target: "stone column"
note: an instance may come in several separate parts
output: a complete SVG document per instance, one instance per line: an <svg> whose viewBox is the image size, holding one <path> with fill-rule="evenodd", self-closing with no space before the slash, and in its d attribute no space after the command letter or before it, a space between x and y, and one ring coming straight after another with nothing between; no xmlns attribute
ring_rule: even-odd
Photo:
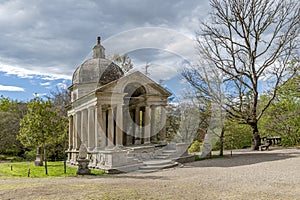
<svg viewBox="0 0 300 200"><path fill-rule="evenodd" d="M79 150L81 143L82 139L81 138L81 113L82 115L81 111L78 111L76 114L76 128L77 126L76 135L76 148L74 149Z"/></svg>
<svg viewBox="0 0 300 200"><path fill-rule="evenodd" d="M160 137L160 141L165 141L166 139L166 110L164 106L161 106L161 126Z"/></svg>
<svg viewBox="0 0 300 200"><path fill-rule="evenodd" d="M140 131L140 107L136 107L135 112L135 144L141 144Z"/></svg>
<svg viewBox="0 0 300 200"><path fill-rule="evenodd" d="M125 109L123 109L123 123L124 123L123 125L126 139L126 145L130 145L133 144L134 126L132 117L132 113L129 111L129 107L125 107Z"/></svg>
<svg viewBox="0 0 300 200"><path fill-rule="evenodd" d="M155 139L157 138L156 135L157 134L156 131L156 115L155 117L156 113L156 106L152 105L151 108L151 137L150 141L151 143L154 142L158 141Z"/></svg>
<svg viewBox="0 0 300 200"><path fill-rule="evenodd" d="M76 148L76 144L77 136L76 138L77 130L77 125L76 112L73 116L73 125L72 140L72 146L74 151Z"/></svg>
<svg viewBox="0 0 300 200"><path fill-rule="evenodd" d="M145 120L144 125L145 123L144 127L145 127L144 131L145 129L144 138L144 143L146 144L150 143L150 134L151 122L150 124L151 120L150 111L150 106L147 105L145 108Z"/></svg>
<svg viewBox="0 0 300 200"><path fill-rule="evenodd" d="M118 104L117 106L116 121L116 145L119 146L123 146L123 106L122 104Z"/></svg>
<svg viewBox="0 0 300 200"><path fill-rule="evenodd" d="M101 135L102 136L104 137L101 137L100 143L100 147L103 148L105 148L107 146L108 142L107 143L108 139L108 136L106 135L107 127L107 114L106 116L107 111L102 109L102 113L100 114L99 112L99 116L100 115L102 116L102 120L100 122L102 129L101 128L102 132Z"/></svg>
<svg viewBox="0 0 300 200"><path fill-rule="evenodd" d="M86 109L84 109L81 114L81 136L82 142L87 148L87 138L88 122L88 110Z"/></svg>
<svg viewBox="0 0 300 200"><path fill-rule="evenodd" d="M88 150L91 151L95 148L95 110L94 106L90 107L89 106L88 113Z"/></svg>
<svg viewBox="0 0 300 200"><path fill-rule="evenodd" d="M110 107L108 110L108 128L107 126L108 130L108 147L111 148L115 145L113 144L114 138L114 118L113 107Z"/></svg>
<svg viewBox="0 0 300 200"><path fill-rule="evenodd" d="M72 150L73 148L73 116L71 116L73 115L69 116L69 146L68 150Z"/></svg>
<svg viewBox="0 0 300 200"><path fill-rule="evenodd" d="M106 143L106 137L103 128L103 119L102 110L102 106L103 105L99 104L95 106L95 140L95 151L97 151L106 146L105 141Z"/></svg>

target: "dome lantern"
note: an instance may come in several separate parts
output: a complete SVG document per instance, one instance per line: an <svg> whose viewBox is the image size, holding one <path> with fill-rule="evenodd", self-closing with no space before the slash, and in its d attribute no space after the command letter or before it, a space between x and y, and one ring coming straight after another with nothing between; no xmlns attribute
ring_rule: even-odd
<svg viewBox="0 0 300 200"><path fill-rule="evenodd" d="M99 35L97 38L97 44L94 46L93 51L93 58L105 58L105 49L101 44L101 38Z"/></svg>

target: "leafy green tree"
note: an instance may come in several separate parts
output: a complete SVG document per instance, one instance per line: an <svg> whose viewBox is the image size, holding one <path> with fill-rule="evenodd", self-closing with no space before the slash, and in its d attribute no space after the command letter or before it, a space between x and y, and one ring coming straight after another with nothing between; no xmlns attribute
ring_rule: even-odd
<svg viewBox="0 0 300 200"><path fill-rule="evenodd" d="M24 148L23 146L16 138L19 133L20 127L20 120L22 117L26 112L27 108L25 103L17 102L3 96L1 96L0 99L0 153L4 154L8 154L21 156L24 152Z"/></svg>
<svg viewBox="0 0 300 200"><path fill-rule="evenodd" d="M47 163L47 156L46 151L47 145L54 145L59 143L66 138L66 127L64 122L64 118L61 117L56 110L53 109L53 106L50 100L45 101L42 99L37 97L30 101L27 106L28 110L27 114L22 118L20 124L21 128L20 130L20 134L18 138L24 146L29 147L43 147L44 151L45 173L48 174Z"/></svg>
<svg viewBox="0 0 300 200"><path fill-rule="evenodd" d="M299 88L300 82L300 75L299 75L289 81L286 85L279 90L279 95L266 113L266 114L262 119L260 125L262 132L265 136L282 136L282 145L287 146L292 146L300 144L300 92ZM262 101L267 98L270 96L263 96Z"/></svg>
<svg viewBox="0 0 300 200"><path fill-rule="evenodd" d="M70 104L71 99L70 92L67 88L58 88L58 87L50 92L51 96L49 97L52 103L53 107L58 113L61 117L65 127L68 127L68 120L67 109ZM50 157L52 160L59 159L66 159L66 157L65 152L68 146L67 134L66 137L62 138L61 142L58 143L54 145L50 145L48 149L51 150L50 154L50 156L48 152L49 159Z"/></svg>
<svg viewBox="0 0 300 200"><path fill-rule="evenodd" d="M250 127L244 124L239 124L229 119L226 119L225 122L225 133L224 140L225 140L224 144L224 148L227 149L240 149L244 148L252 146L251 145L251 140L252 136L251 129Z"/></svg>
<svg viewBox="0 0 300 200"><path fill-rule="evenodd" d="M12 111L15 110L15 104L18 102L15 102L6 97L5 98L2 94L0 97L0 110L4 112Z"/></svg>
<svg viewBox="0 0 300 200"><path fill-rule="evenodd" d="M0 111L0 128L1 126L0 135L0 153L5 154L13 154L16 152L20 151L20 149L15 149L20 146L17 142L18 142L16 139L16 134L18 133L19 129L19 122L20 122L16 114L11 112L6 112Z"/></svg>

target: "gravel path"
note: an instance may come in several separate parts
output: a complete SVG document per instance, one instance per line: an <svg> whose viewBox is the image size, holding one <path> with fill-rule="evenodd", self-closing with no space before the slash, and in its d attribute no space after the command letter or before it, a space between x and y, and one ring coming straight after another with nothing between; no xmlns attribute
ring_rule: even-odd
<svg viewBox="0 0 300 200"><path fill-rule="evenodd" d="M206 199L294 199L300 199L300 149L273 149L271 151L253 152L246 150L234 151L232 157L225 152L228 155L222 158L205 160L186 164L182 167L144 174L132 173L115 175L74 177L72 178L22 178L0 179L0 199Z"/></svg>

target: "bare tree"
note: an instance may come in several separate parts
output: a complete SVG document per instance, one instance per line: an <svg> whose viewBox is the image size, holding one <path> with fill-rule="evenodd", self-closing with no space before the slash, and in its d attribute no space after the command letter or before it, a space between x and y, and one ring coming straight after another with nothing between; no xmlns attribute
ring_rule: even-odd
<svg viewBox="0 0 300 200"><path fill-rule="evenodd" d="M217 137L220 142L220 155L223 156L224 131L225 133L224 124L224 119L226 115L222 106L223 102L225 101L225 97L226 89L224 85L222 77L222 73L220 70L209 67L211 66L206 66L204 62L202 68L193 67L184 70L182 74L186 79L190 84L191 82L192 87L196 89L195 96L199 104L201 105L203 113L206 113L206 120L205 118L206 125L205 129L206 133L204 140L203 148L206 151L203 151L201 156L206 157L210 155L210 151L217 141Z"/></svg>
<svg viewBox="0 0 300 200"><path fill-rule="evenodd" d="M277 95L277 90L288 80L295 75L295 70L291 73L286 70L295 67L300 62L290 62L298 56L299 42L299 24L300 26L299 3L295 0L276 1L262 0L211 0L210 3L212 9L209 22L201 22L200 29L196 34L201 59L206 62L206 65L223 74L222 82L228 89L224 95L225 99L222 104L230 117L243 124L247 124L251 126L253 134L253 142L252 146L253 150L258 150L260 143L260 138L257 123ZM200 70L194 67L186 70L185 75L189 83L205 95L211 100L215 100L212 93L204 94L202 88L207 85L202 77L192 77L202 73ZM269 100L263 105L258 106L259 102L259 94L266 91L260 89L261 84L266 84L270 95Z"/></svg>
<svg viewBox="0 0 300 200"><path fill-rule="evenodd" d="M112 58L112 60L118 64L122 69L124 73L125 73L132 69L133 67L132 61L131 61L130 57L126 54L121 55L117 54L114 54Z"/></svg>

